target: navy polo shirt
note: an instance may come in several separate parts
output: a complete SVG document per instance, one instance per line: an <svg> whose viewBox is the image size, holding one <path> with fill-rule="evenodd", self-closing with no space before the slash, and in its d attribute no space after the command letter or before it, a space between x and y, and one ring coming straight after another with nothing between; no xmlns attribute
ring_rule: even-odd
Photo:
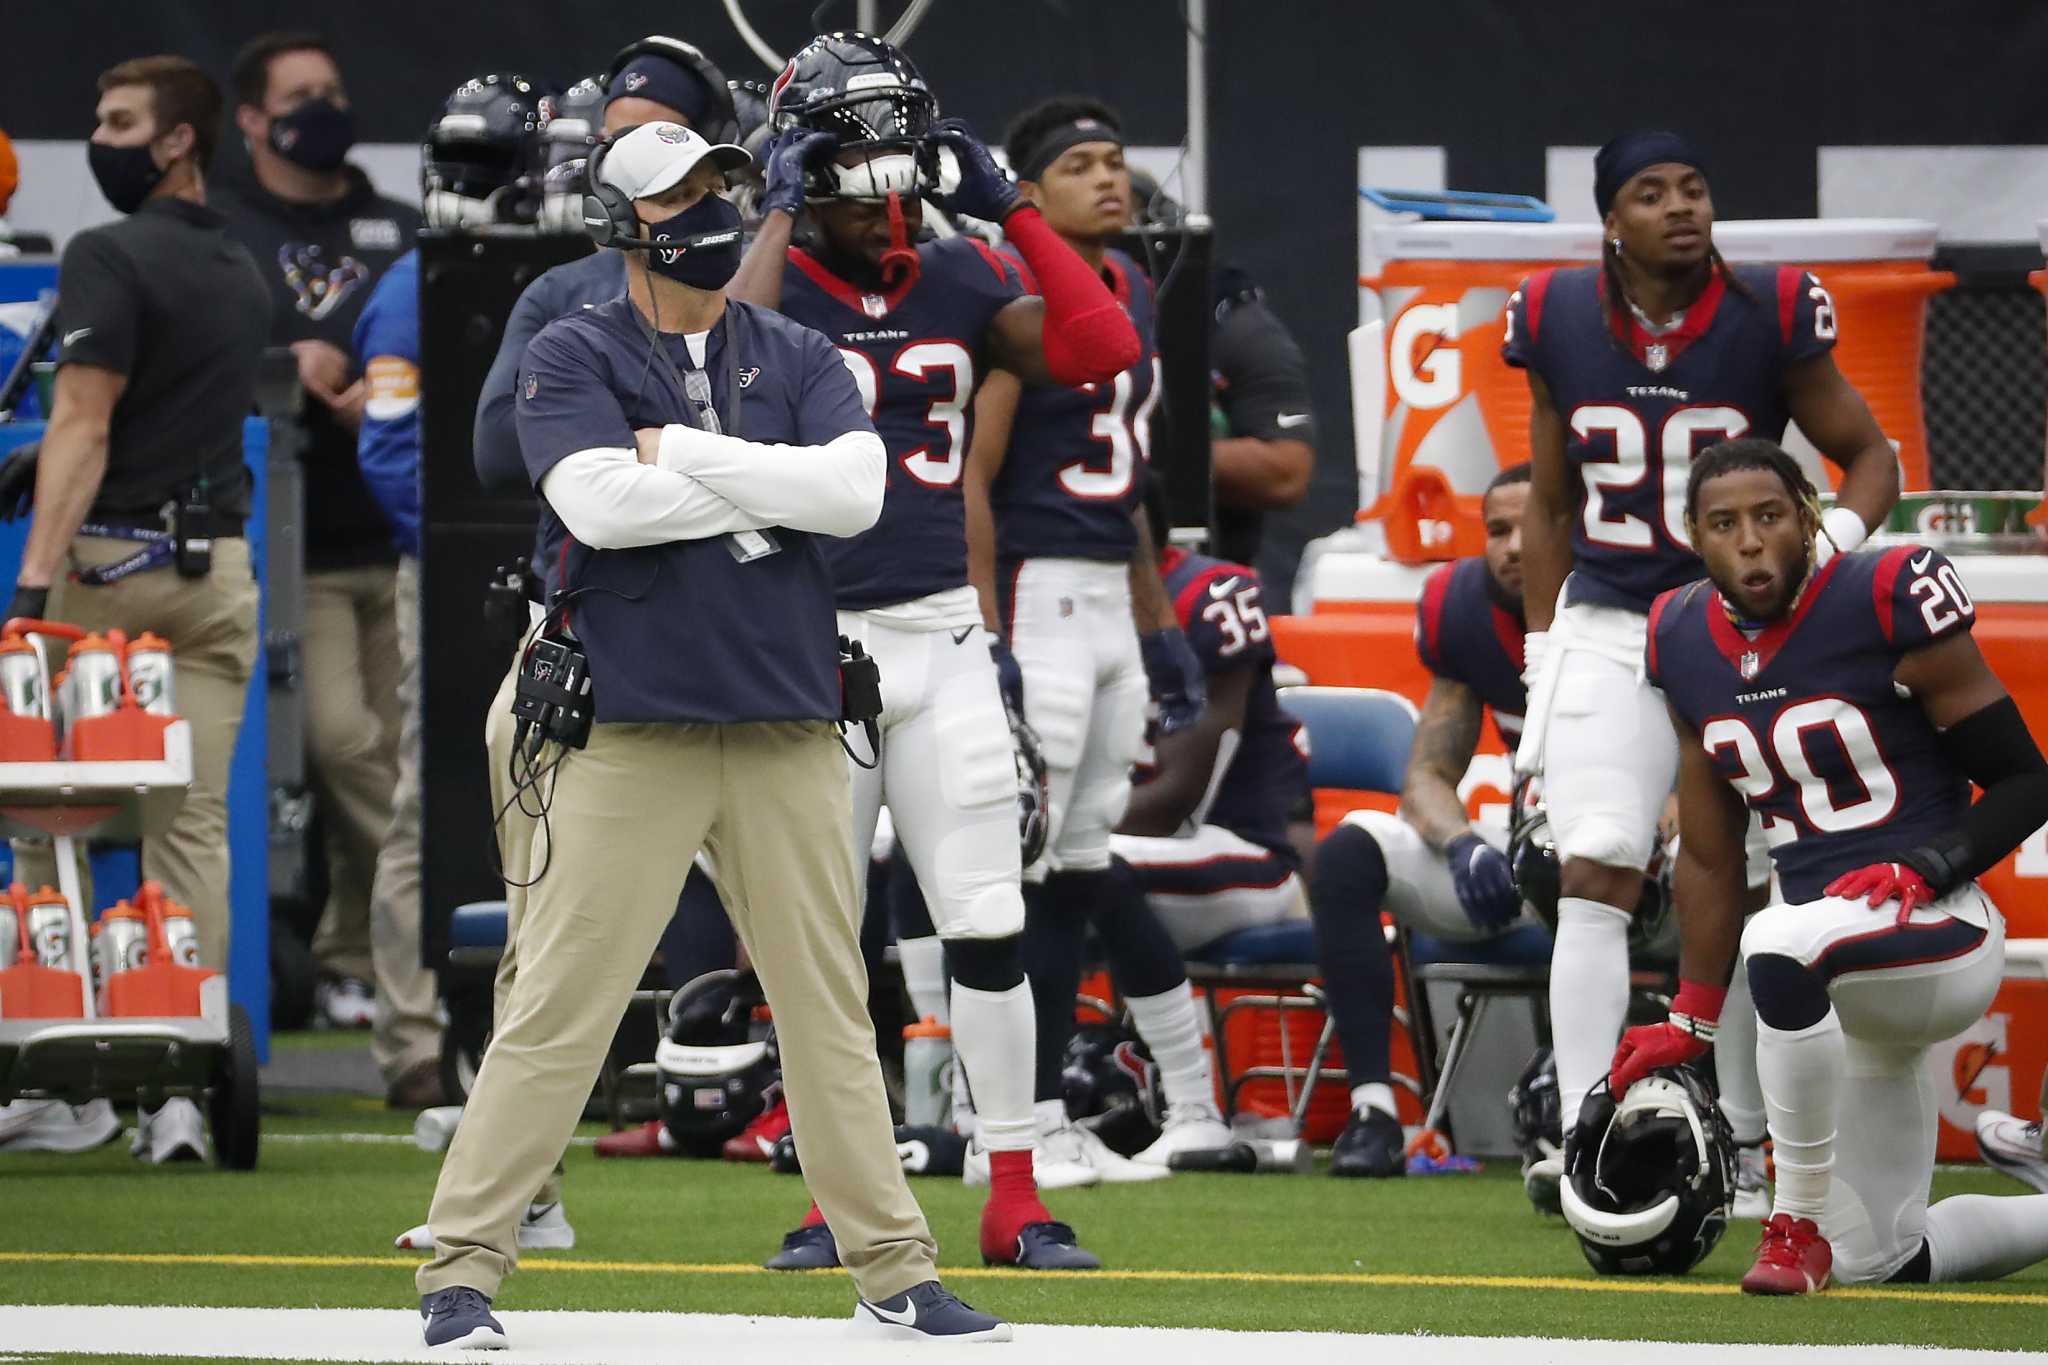
<svg viewBox="0 0 2048 1365"><path fill-rule="evenodd" d="M589 656L598 723L836 720L841 713L834 593L819 536L773 527L777 552L742 563L728 536L620 550L596 550L576 542L543 496L540 532L551 605L561 604ZM535 489L552 466L570 454L595 447L634 447L634 429L691 422L688 400L659 359L650 360L649 331L624 295L552 322L529 344L520 374L516 415L520 448ZM820 446L850 431L873 431L847 366L823 336L772 312L729 300L725 322L712 330L704 365L725 430L751 442ZM660 338L678 374L692 367L687 345L679 334ZM741 398L736 421L725 352L728 340L737 347Z"/></svg>

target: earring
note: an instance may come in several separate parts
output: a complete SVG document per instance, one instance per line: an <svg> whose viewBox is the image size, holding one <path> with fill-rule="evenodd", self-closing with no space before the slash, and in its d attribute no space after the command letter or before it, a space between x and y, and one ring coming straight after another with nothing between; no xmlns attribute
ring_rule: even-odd
<svg viewBox="0 0 2048 1365"><path fill-rule="evenodd" d="M1609 243L1610 247L1618 254L1621 250L1621 243L1618 237L1610 238Z"/></svg>

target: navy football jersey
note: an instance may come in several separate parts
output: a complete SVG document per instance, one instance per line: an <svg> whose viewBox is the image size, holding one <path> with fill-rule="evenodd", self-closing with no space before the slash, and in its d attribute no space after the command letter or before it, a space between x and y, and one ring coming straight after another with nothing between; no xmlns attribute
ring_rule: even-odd
<svg viewBox="0 0 2048 1365"><path fill-rule="evenodd" d="M1271 675L1276 658L1259 579L1252 568L1170 549L1161 567L1164 583L1190 644L1211 677L1244 668L1255 671L1235 752L1218 756L1227 760L1219 778L1215 778L1200 822L1225 828L1293 862L1299 858L1286 833L1291 811L1310 791L1298 723L1280 707Z"/></svg>
<svg viewBox="0 0 2048 1365"><path fill-rule="evenodd" d="M869 293L841 279L801 249L790 249L781 302L782 313L827 337L841 352L890 458L883 514L874 526L856 537L825 541L840 609L860 610L910 601L967 584L963 501L960 484L970 435L972 397L982 371L986 337L994 314L1024 293L1016 276L994 252L974 238L958 237L919 245L921 271L914 281L882 293Z"/></svg>
<svg viewBox="0 0 2048 1365"><path fill-rule="evenodd" d="M1139 501L1139 469L1150 457L1150 419L1159 398L1159 361L1154 345L1155 301L1153 284L1130 258L1112 249L1106 253L1105 273L1113 294L1129 315L1142 345L1139 361L1109 383L1067 388L1027 385L1022 389L1004 463L991 489L998 562L1009 567L1028 558L1057 557L1126 563L1137 545L1131 516ZM1036 289L1035 281L1018 257L1010 256L1027 289Z"/></svg>
<svg viewBox="0 0 2048 1365"><path fill-rule="evenodd" d="M1793 615L1749 637L1731 622L1720 595L1707 580L1663 594L1651 611L1646 660L1648 676L1699 735L1715 766L1761 816L1788 900L1797 903L1820 898L1826 885L1843 873L1951 835L1959 828L1970 799L1970 784L1942 752L1936 730L1917 702L1896 690L1892 677L1902 654L1973 627L1974 605L1953 565L1934 550L1905 547L1837 556L1819 571Z"/></svg>
<svg viewBox="0 0 2048 1365"><path fill-rule="evenodd" d="M1525 622L1518 606L1510 606L1494 587L1483 557L1468 557L1443 566L1429 575L1418 603L1415 635L1419 659L1432 674L1467 685L1488 709L1504 745L1512 750L1519 740L1527 707L1523 679Z"/></svg>
<svg viewBox="0 0 2048 1365"><path fill-rule="evenodd" d="M1785 367L1832 349L1837 331L1832 301L1814 276L1794 268L1746 265L1733 268L1747 296L1716 273L1675 330L1652 336L1623 301L1612 328L1601 307L1606 284L1598 266L1545 270L1529 277L1509 301L1503 355L1507 363L1540 374L1566 427L1566 455L1575 477L1579 506L1572 533L1574 564L1567 599L1644 611L1658 593L1701 577L1704 571L1684 527L1684 496L1691 460L1708 445L1743 436L1780 440L1791 417L1783 395Z"/></svg>

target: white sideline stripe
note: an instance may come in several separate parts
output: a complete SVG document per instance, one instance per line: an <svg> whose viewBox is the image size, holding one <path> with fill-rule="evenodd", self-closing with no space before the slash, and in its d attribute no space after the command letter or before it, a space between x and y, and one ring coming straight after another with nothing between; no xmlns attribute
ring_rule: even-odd
<svg viewBox="0 0 2048 1365"><path fill-rule="evenodd" d="M418 1315L412 1311L72 1306L34 1307L0 1306L0 1337L11 1351L133 1352L144 1348L151 1355L391 1362L468 1360L573 1365L666 1365L678 1359L829 1360L835 1365L896 1365L909 1358L904 1341L865 1335L846 1320L661 1313L511 1312L502 1318L516 1349L492 1357L430 1351L420 1343ZM1805 1347L1576 1341L1571 1339L1439 1337L1021 1325L1011 1353L931 1342L912 1347L917 1365L1000 1365L1001 1360L1115 1359L1122 1365L1241 1365L1246 1359L1284 1359L1291 1365L1356 1365L1360 1360L1399 1359L1403 1365L1496 1365L1505 1358L1525 1365L1640 1365L1644 1359L1706 1365L1977 1365L2048 1357L2015 1353L1891 1346Z"/></svg>
<svg viewBox="0 0 2048 1365"><path fill-rule="evenodd" d="M416 1145L416 1139L410 1134L370 1133L307 1133L265 1134L261 1139L262 1143L305 1144L334 1143L368 1145ZM598 1138L586 1136L576 1136L568 1140L570 1146L594 1146Z"/></svg>

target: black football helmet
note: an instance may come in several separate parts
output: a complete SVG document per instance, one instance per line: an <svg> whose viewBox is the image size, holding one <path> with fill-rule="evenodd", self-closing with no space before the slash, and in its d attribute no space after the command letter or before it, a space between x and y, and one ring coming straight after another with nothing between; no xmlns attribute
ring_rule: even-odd
<svg viewBox="0 0 2048 1365"><path fill-rule="evenodd" d="M770 88L766 83L753 80L730 80L728 86L736 116L739 133L738 145L745 147L759 162L762 158L762 150L773 135L769 115Z"/></svg>
<svg viewBox="0 0 2048 1365"><path fill-rule="evenodd" d="M547 162L545 131L554 116L555 87L518 73L495 73L468 80L448 97L443 112L429 130L422 151L422 196L424 217L429 226L447 228L514 224L531 225L538 221Z"/></svg>
<svg viewBox="0 0 2048 1365"><path fill-rule="evenodd" d="M586 165L590 150L602 136L606 81L602 72L578 80L554 101L554 115L541 134L547 159L540 223L543 232L582 234L582 200L586 189Z"/></svg>
<svg viewBox="0 0 2048 1365"><path fill-rule="evenodd" d="M1507 852L1514 882L1524 902L1552 933L1556 932L1561 891L1561 863L1536 775L1518 777L1509 809L1509 836ZM1671 885L1672 858L1660 838L1655 844L1639 903L1630 917L1628 943L1631 959L1664 962L1677 960L1677 924Z"/></svg>
<svg viewBox="0 0 2048 1365"><path fill-rule="evenodd" d="M781 1075L771 1030L753 1023L754 1010L765 1001L757 978L751 970L709 972L685 984L670 999L670 1028L656 1048L660 1118L679 1151L692 1156L717 1157L724 1142L738 1134L765 1109Z"/></svg>
<svg viewBox="0 0 2048 1365"><path fill-rule="evenodd" d="M1021 714L1013 711L1006 704L1004 708L1010 722L1018 784L1018 802L1022 866L1031 867L1043 855L1049 832L1049 778L1040 740Z"/></svg>
<svg viewBox="0 0 2048 1365"><path fill-rule="evenodd" d="M1063 1096L1070 1119L1094 1132L1108 1147L1124 1156L1133 1156L1157 1140L1162 1131L1165 1106L1158 1070L1141 1040L1128 1028L1118 1025L1088 1025L1077 1028L1068 1044L1061 1078Z"/></svg>
<svg viewBox="0 0 2048 1365"><path fill-rule="evenodd" d="M1588 1095L1577 1122L1566 1137L1560 1195L1564 1216L1574 1230L1588 1263L1601 1274L1684 1274L1711 1253L1724 1231L1736 1180L1736 1145L1705 1081L1687 1066L1662 1069L1636 1082L1617 1103L1604 1077Z"/></svg>
<svg viewBox="0 0 2048 1365"><path fill-rule="evenodd" d="M1532 1162L1556 1155L1562 1148L1561 1112L1556 1070L1551 1047L1541 1046L1536 1051L1508 1095L1512 1131L1517 1147L1526 1161Z"/></svg>
<svg viewBox="0 0 2048 1365"><path fill-rule="evenodd" d="M863 150L867 157L859 166L845 167L824 158L807 172L807 195L812 198L887 198L890 194L920 195L938 183L938 153L927 137L938 115L938 102L912 62L889 41L859 32L837 32L819 36L792 58L770 88L768 125L775 134L798 128L834 134L840 150Z"/></svg>

